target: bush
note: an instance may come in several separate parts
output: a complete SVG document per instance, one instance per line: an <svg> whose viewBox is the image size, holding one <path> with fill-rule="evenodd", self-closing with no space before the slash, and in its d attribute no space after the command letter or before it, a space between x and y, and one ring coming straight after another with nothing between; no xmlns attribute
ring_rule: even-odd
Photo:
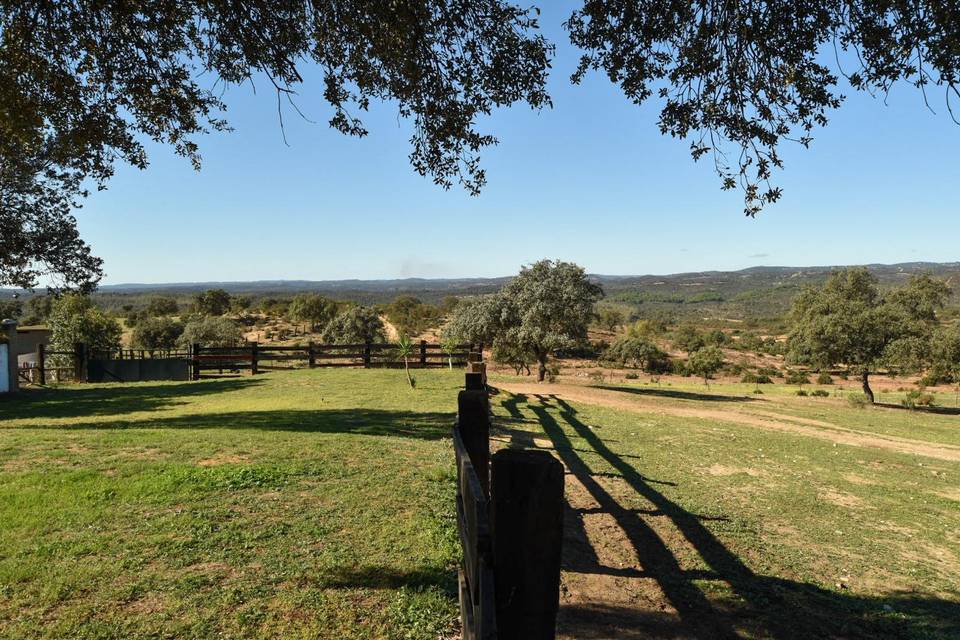
<svg viewBox="0 0 960 640"><path fill-rule="evenodd" d="M800 389L795 392L797 396L805 397L809 395L808 394L806 390Z"/></svg>
<svg viewBox="0 0 960 640"><path fill-rule="evenodd" d="M847 400L851 407L862 409L866 407L869 403L867 396L862 393L858 392L856 393L852 393L847 396Z"/></svg>
<svg viewBox="0 0 960 640"><path fill-rule="evenodd" d="M785 377L786 384L797 385L809 384L810 382L809 378L803 372L795 371L788 371Z"/></svg>
<svg viewBox="0 0 960 640"><path fill-rule="evenodd" d="M741 383L758 384L772 384L772 379L767 375L761 375L747 372L741 379Z"/></svg>
<svg viewBox="0 0 960 640"><path fill-rule="evenodd" d="M178 340L184 331L183 325L167 317L143 319L134 329L132 333L132 346L149 351L152 355L155 350L169 350L174 348Z"/></svg>
<svg viewBox="0 0 960 640"><path fill-rule="evenodd" d="M762 376L767 376L771 378L780 376L779 370L773 367L761 367L757 369L757 375Z"/></svg>
<svg viewBox="0 0 960 640"><path fill-rule="evenodd" d="M691 375L687 368L685 363L681 360L677 359L675 360L670 360L670 372L675 375L683 376L687 377L687 376Z"/></svg>
<svg viewBox="0 0 960 640"><path fill-rule="evenodd" d="M761 389L757 388L752 391L752 393L758 395L762 395L763 393L763 391Z"/></svg>
<svg viewBox="0 0 960 640"><path fill-rule="evenodd" d="M821 389L818 389L811 391L809 395L816 397L829 397L829 392L825 390Z"/></svg>
<svg viewBox="0 0 960 640"><path fill-rule="evenodd" d="M628 372L624 377L629 380L634 380L639 379L639 374L638 374L634 372Z"/></svg>
<svg viewBox="0 0 960 640"><path fill-rule="evenodd" d="M915 409L919 407L924 407L933 406L935 403L935 398L933 394L927 393L920 389L916 389L908 392L905 397L901 400L901 404L908 409Z"/></svg>
<svg viewBox="0 0 960 640"><path fill-rule="evenodd" d="M833 381L832 377L826 372L822 372L817 375L816 382L819 385L832 385Z"/></svg>

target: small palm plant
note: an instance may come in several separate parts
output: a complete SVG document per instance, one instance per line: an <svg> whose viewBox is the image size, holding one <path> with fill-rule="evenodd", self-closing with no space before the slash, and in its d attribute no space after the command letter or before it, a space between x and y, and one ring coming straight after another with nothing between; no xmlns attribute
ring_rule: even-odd
<svg viewBox="0 0 960 640"><path fill-rule="evenodd" d="M409 367L409 358L412 356L414 347L412 342L409 337L404 335L399 338L397 342L397 356L403 359L406 375L411 388L415 388L416 382L415 378L412 377Z"/></svg>

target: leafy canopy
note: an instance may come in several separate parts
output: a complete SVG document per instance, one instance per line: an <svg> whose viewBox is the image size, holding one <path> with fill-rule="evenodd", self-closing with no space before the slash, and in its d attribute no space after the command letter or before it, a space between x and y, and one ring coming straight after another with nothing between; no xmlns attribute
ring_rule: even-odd
<svg viewBox="0 0 960 640"><path fill-rule="evenodd" d="M197 343L203 347L232 347L242 345L245 340L241 329L234 321L224 317L204 317L192 320L185 325L178 341L180 347L189 348Z"/></svg>
<svg viewBox="0 0 960 640"><path fill-rule="evenodd" d="M336 302L318 294L299 294L291 301L288 312L292 319L296 321L310 324L313 329L324 326L331 321L337 312L338 306Z"/></svg>
<svg viewBox="0 0 960 640"><path fill-rule="evenodd" d="M89 297L76 293L68 293L53 302L48 322L51 330L50 350L60 352L72 352L78 343L84 344L89 351L98 351L111 352L119 349L122 329L118 322L93 305Z"/></svg>
<svg viewBox="0 0 960 640"><path fill-rule="evenodd" d="M498 108L524 102L535 109L551 105L545 86L553 47L538 33L537 9L502 0L458 0L305 2L185 0L145 3L102 3L38 0L0 3L0 238L0 285L32 286L45 274L64 284L92 288L102 276L102 263L79 236L71 210L79 206L89 187L104 188L118 160L140 168L147 167L146 140L167 144L199 168L201 158L196 139L203 132L228 130L222 97L227 86L260 83L274 92L281 121L285 110L300 111L295 99L308 65L320 70L331 126L349 136L368 133L361 117L373 101L390 102L412 126L410 162L416 171L446 188L457 183L476 194L486 181L479 153L498 140L478 129L478 121ZM689 140L693 159L709 155L725 189L741 188L749 216L780 197L782 190L771 182L773 170L782 166L779 143L793 140L805 146L843 100L837 84L843 75L855 90L884 94L900 81L944 96L950 114L960 93L960 9L943 0L817 2L765 1L583 0L564 23L572 43L584 52L571 81L579 83L591 69L604 73L635 104L656 97L662 104L658 124L662 133Z"/></svg>
<svg viewBox="0 0 960 640"><path fill-rule="evenodd" d="M324 341L336 344L357 344L369 342L382 342L385 338L385 332L383 323L374 309L363 306L353 306L338 314L325 328L322 335Z"/></svg>

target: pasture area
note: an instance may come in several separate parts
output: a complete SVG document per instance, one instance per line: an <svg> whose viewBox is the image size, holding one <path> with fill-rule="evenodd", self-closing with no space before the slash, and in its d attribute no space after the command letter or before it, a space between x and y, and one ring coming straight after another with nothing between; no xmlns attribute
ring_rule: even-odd
<svg viewBox="0 0 960 640"><path fill-rule="evenodd" d="M409 389L401 370L299 370L201 382L71 386L0 400L0 638L456 638L454 468L449 436L462 371L417 371L417 389ZM763 396L752 395L753 386L575 380L538 385L523 377L495 376L493 445L550 449L567 466L567 499L559 629L561 638L955 638L960 636L960 415L881 407L853 408L842 398L799 398L786 386L765 385Z"/></svg>

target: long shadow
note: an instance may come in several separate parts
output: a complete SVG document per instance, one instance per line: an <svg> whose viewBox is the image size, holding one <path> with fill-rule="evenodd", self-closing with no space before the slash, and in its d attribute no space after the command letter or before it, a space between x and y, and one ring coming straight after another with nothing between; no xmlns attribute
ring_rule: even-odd
<svg viewBox="0 0 960 640"><path fill-rule="evenodd" d="M877 402L875 406L890 409L894 409L919 413L923 413L945 415L960 415L960 407L926 406L921 406L909 408L901 404L885 403Z"/></svg>
<svg viewBox="0 0 960 640"><path fill-rule="evenodd" d="M288 410L209 413L182 416L135 419L106 418L95 421L62 425L44 425L35 428L64 431L83 430L165 429L174 430L191 430L216 429L278 431L313 433L346 433L362 435L408 437L420 439L437 440L450 437L453 416L447 412L422 412L345 408L333 410Z"/></svg>
<svg viewBox="0 0 960 640"><path fill-rule="evenodd" d="M456 596L457 590L456 572L451 572L449 567L431 567L405 571L401 571L391 567L362 565L353 567L341 566L331 570L320 571L313 580L322 588L353 588L396 589L406 587L416 589L431 587L438 587L452 597Z"/></svg>
<svg viewBox="0 0 960 640"><path fill-rule="evenodd" d="M670 389L647 387L627 387L611 385L590 385L594 388L610 391L627 393L645 396L654 396L675 399L715 402L756 402L756 398L744 396L736 396Z"/></svg>
<svg viewBox="0 0 960 640"><path fill-rule="evenodd" d="M17 394L0 400L0 419L55 418L69 418L116 415L142 411L150 411L183 404L190 398L236 391L262 384L261 380L249 377L243 378L210 380L169 384L152 384L148 383L102 386L79 385L44 389L26 389Z"/></svg>
<svg viewBox="0 0 960 640"><path fill-rule="evenodd" d="M740 630L749 630L749 635L781 639L806 638L960 638L960 602L909 593L877 598L852 596L819 588L815 585L756 574L705 526L702 518L689 512L652 487L650 481L610 449L606 443L576 417L576 410L559 398L539 396L540 405L528 405L551 440L557 445L557 454L605 512L612 516L627 536L643 568L643 575L654 579L677 615L668 616L627 608L616 611L619 628L643 630L646 635L620 635L616 637L678 637L719 638L740 637ZM684 571L664 541L641 517L641 512L624 508L611 496L571 446L568 435L548 409L553 401L560 417L575 434L587 442L608 464L618 471L631 488L653 505L656 513L664 514L709 565L708 573ZM565 607L563 614L569 632L579 638L613 637L598 630L616 619L592 606ZM712 604L693 580L718 579L727 583L736 597Z"/></svg>

